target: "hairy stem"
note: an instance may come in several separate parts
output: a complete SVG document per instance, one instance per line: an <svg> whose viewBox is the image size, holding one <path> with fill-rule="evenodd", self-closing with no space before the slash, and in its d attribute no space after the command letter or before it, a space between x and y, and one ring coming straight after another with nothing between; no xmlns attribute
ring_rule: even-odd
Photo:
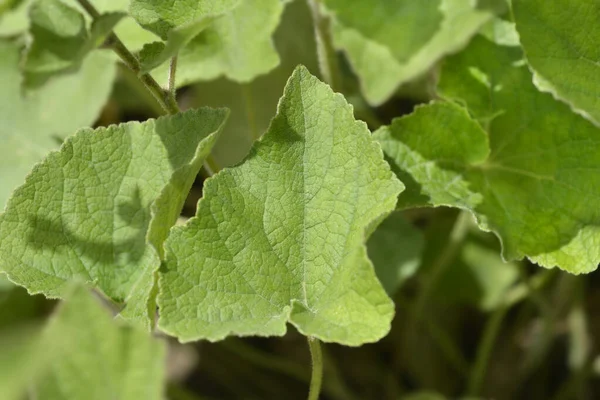
<svg viewBox="0 0 600 400"><path fill-rule="evenodd" d="M181 112L175 97L175 74L177 63L177 57L172 58L169 73L169 90L164 90L152 76L148 73L141 74L141 65L138 59L123 43L113 31L108 37L107 43L120 58L127 67L137 74L140 80L161 106L166 113L172 115ZM79 3L93 19L99 18L100 14L96 8L87 0L77 0ZM210 154L204 164L209 176L219 171L218 164Z"/></svg>
<svg viewBox="0 0 600 400"><path fill-rule="evenodd" d="M339 92L341 89L341 79L338 61L331 35L331 25L330 18L322 14L320 0L308 0L312 15L315 33L319 66L322 77L330 86L334 91Z"/></svg>
<svg viewBox="0 0 600 400"><path fill-rule="evenodd" d="M312 337L307 337L308 342L312 360L312 370L310 387L309 391L308 400L318 400L321 388L322 383L323 371L323 361L322 352L319 340Z"/></svg>
<svg viewBox="0 0 600 400"><path fill-rule="evenodd" d="M177 55L173 57L172 57L170 61L169 69L168 82L168 89L167 89L171 97L175 99L176 97L176 79L177 63L178 59Z"/></svg>

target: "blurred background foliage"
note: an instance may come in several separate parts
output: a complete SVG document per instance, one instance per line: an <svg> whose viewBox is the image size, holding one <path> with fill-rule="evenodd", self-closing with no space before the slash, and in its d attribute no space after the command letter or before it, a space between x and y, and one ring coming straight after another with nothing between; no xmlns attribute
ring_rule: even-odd
<svg viewBox="0 0 600 400"><path fill-rule="evenodd" d="M505 263L500 256L500 244L494 235L480 231L469 215L452 209L440 208L396 212L376 230L368 247L379 276L396 304L396 314L390 334L380 342L355 349L326 343L323 399L338 400L371 399L398 399L423 400L480 398L495 399L600 399L600 362L597 339L600 334L600 275L575 276L555 270L546 270L524 261ZM291 328L285 338L231 338L219 343L201 342L183 345L169 339L167 398L174 399L304 399L310 376L310 361L305 339ZM221 167L240 163L255 139L267 129L286 81L297 63L306 65L313 74L319 74L310 12L305 2L297 0L287 6L274 39L282 62L277 68L245 85L222 78L181 88L178 95L182 109L203 106L225 106L233 111L214 154ZM399 88L394 96L379 107L370 108L360 92L358 81L343 57L339 59L344 76L344 93L355 108L356 116L374 129L432 99L437 75L436 68ZM45 320L58 302L39 295L32 296L0 275L0 335L2 350L18 348L10 338ZM100 126L158 116L162 111L131 72L121 67L110 99L96 125ZM202 194L202 175L193 187L184 210L184 217L191 217ZM10 35L18 28L19 20L0 25L0 33ZM485 35L496 35L498 25L490 25L484 29ZM485 1L481 7L496 7L498 2Z"/></svg>

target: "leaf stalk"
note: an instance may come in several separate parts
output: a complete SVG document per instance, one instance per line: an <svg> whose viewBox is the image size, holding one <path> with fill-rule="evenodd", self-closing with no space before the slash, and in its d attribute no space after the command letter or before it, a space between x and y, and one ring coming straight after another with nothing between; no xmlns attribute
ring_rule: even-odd
<svg viewBox="0 0 600 400"><path fill-rule="evenodd" d="M321 346L319 340L313 337L309 337L307 338L311 355L312 363L312 370L310 387L309 391L308 400L318 400L322 384L323 372L323 359Z"/></svg>

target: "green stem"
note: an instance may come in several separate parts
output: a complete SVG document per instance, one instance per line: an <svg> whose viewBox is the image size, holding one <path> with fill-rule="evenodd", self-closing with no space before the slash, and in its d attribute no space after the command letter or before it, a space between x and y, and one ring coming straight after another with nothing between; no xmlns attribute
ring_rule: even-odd
<svg viewBox="0 0 600 400"><path fill-rule="evenodd" d="M149 73L145 73L141 74L141 65L138 59L123 43L114 32L108 36L107 43L120 58L127 67L137 74L140 80L146 88L155 98L167 114L173 115L181 112L175 97L174 90L170 89L175 87L175 76L176 58L175 63L171 63L172 71L173 83L169 78L169 90L165 90L157 82ZM78 2L94 20L99 18L100 14L96 8L87 0L77 0ZM206 158L205 167L211 175L219 171L218 165L211 154Z"/></svg>
<svg viewBox="0 0 600 400"><path fill-rule="evenodd" d="M310 387L309 391L308 400L318 400L321 388L322 383L323 371L323 361L322 352L319 340L312 337L307 337L308 342L312 360L312 370Z"/></svg>
<svg viewBox="0 0 600 400"><path fill-rule="evenodd" d="M169 67L168 84L168 91L169 93L172 98L176 98L176 78L177 64L178 58L179 57L175 56L171 58Z"/></svg>
<svg viewBox="0 0 600 400"><path fill-rule="evenodd" d="M503 304L495 311L489 319L486 325L483 336L478 346L475 362L469 379L467 397L475 397L479 396L485 377L488 364L491 357L494 346L502 325L505 316L509 308L506 304Z"/></svg>
<svg viewBox="0 0 600 400"><path fill-rule="evenodd" d="M130 52L113 31L108 37L107 42L113 50L129 68L137 74L146 87L153 95L159 103L168 114L175 114L180 111L175 98L168 92L162 89L160 85L156 81L149 73L140 74L141 68L140 62L134 54ZM99 18L100 14L96 8L87 0L78 0L79 3L93 19Z"/></svg>
<svg viewBox="0 0 600 400"><path fill-rule="evenodd" d="M322 14L320 0L307 0L311 10L315 32L320 72L323 78L331 87L334 91L339 92L341 89L341 76L336 52L333 43L331 35L331 25L330 18Z"/></svg>

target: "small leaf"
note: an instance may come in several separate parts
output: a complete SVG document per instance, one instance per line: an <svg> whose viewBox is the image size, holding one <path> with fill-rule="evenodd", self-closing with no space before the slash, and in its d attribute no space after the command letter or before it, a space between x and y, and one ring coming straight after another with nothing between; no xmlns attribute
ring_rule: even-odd
<svg viewBox="0 0 600 400"><path fill-rule="evenodd" d="M298 39L304 37L311 38L314 33L310 11L305 1L295 1L286 6L281 23L274 37L275 44L281 55L281 64L266 75L259 77L248 83L242 84L223 78L194 85L193 95L189 100L194 107L203 106L218 106L230 108L231 114L221 136L212 153L218 165L223 167L235 165L241 162L248 153L254 141L268 129L271 120L277 109L277 105L287 81L297 65L302 64L314 73L319 71L315 41Z"/></svg>
<svg viewBox="0 0 600 400"><path fill-rule="evenodd" d="M168 2L161 0L131 0L130 7L130 13L143 27L155 33L166 41L170 31L179 27L184 26L210 16L216 16L228 12L236 7L241 0L175 0Z"/></svg>
<svg viewBox="0 0 600 400"><path fill-rule="evenodd" d="M25 84L30 87L41 86L52 76L60 73L77 71L86 55L102 44L108 35L125 14L119 13L104 14L93 22L89 32L83 15L78 11L66 5L59 0L36 0L30 10L31 25L30 30L33 40L26 53L24 66L25 76Z"/></svg>
<svg viewBox="0 0 600 400"><path fill-rule="evenodd" d="M599 234L598 225L600 214L591 206L599 194L600 130L584 118L571 112L569 107L536 89L530 72L522 60L523 56L519 48L498 46L478 36L466 51L449 59L445 64L440 85L443 95L465 103L481 124L471 119L459 106L448 103L436 103L420 108L412 115L395 121L375 134L408 190L398 199L401 206L432 206L446 205L470 210L475 214L482 229L494 231L502 241L504 259L520 259L525 256L545 267L557 266L573 274L594 271L600 261Z"/></svg>
<svg viewBox="0 0 600 400"><path fill-rule="evenodd" d="M378 278L388 294L393 295L400 286L409 278L415 274L421 262L421 258L424 246L424 238L420 231L413 227L400 212L394 212L384 220L371 236L368 241L368 253L373 263Z"/></svg>
<svg viewBox="0 0 600 400"><path fill-rule="evenodd" d="M70 290L67 299L42 331L16 330L2 336L0 358L0 380L3 390L3 399L18 399L20 394L28 393L36 398L47 400L110 399L152 399L159 400L163 398L165 349L163 343L154 339L147 333L116 322L87 290L80 286Z"/></svg>
<svg viewBox="0 0 600 400"><path fill-rule="evenodd" d="M177 85L182 86L199 81L213 80L218 77L223 76L238 82L249 82L259 75L267 73L279 65L279 57L273 43L272 36L278 25L284 8L284 3L280 0L241 0L237 7L221 16L212 24L189 42L179 53L177 75ZM160 82L166 82L168 65L164 65L153 72L153 76Z"/></svg>
<svg viewBox="0 0 600 400"><path fill-rule="evenodd" d="M596 78L600 73L600 67L597 62L600 56L597 44L600 39L600 30L597 25L597 21L600 16L600 4L592 0L557 0L553 1L533 0L516 0L512 2L516 25L528 61L534 71L535 82L538 88L553 94L557 98L566 102L581 114L600 124L600 110L598 106L600 95L600 84Z"/></svg>
<svg viewBox="0 0 600 400"><path fill-rule="evenodd" d="M222 171L205 183L204 197L199 201L197 215L182 227L175 227L166 243L167 259L159 281L160 328L184 341L199 339L220 340L229 335L284 335L288 320L304 334L317 337L322 340L354 345L378 340L388 332L393 314L393 305L378 282L371 264L366 255L365 238L394 206L402 185L393 175L364 123L355 121L352 110L343 97L315 78L303 67L298 67L289 80L269 130L242 164Z"/></svg>
<svg viewBox="0 0 600 400"><path fill-rule="evenodd" d="M194 37L209 26L214 21L214 17L206 17L171 30L168 34L168 38L166 43L160 42L154 42L144 45L139 55L141 65L141 69L140 73L146 73L157 67L178 54L179 50L183 47Z"/></svg>
<svg viewBox="0 0 600 400"><path fill-rule="evenodd" d="M94 122L108 98L116 72L113 54L100 52L89 55L77 73L57 77L41 88L23 92L19 67L20 46L12 42L0 40L0 122L0 140L2 144L0 162L0 210L4 209L7 200L13 190L24 181L26 175L35 163L39 161L51 150L57 148L65 135Z"/></svg>
<svg viewBox="0 0 600 400"><path fill-rule="evenodd" d="M488 9L480 8L471 0L444 0L428 1L424 3L411 0L358 0L351 2L340 0L326 0L325 4L331 9L336 21L333 25L334 43L338 49L343 50L360 79L362 92L371 105L380 105L391 97L400 85L416 78L425 72L444 56L452 53L465 46L482 25L493 17L494 13Z"/></svg>
<svg viewBox="0 0 600 400"><path fill-rule="evenodd" d="M186 196L197 173L217 138L227 114L226 110L200 109L141 123L129 123L94 130L84 129L68 139L58 152L52 153L33 170L22 187L15 192L0 220L0 269L6 272L12 281L27 288L31 293L41 293L53 297L62 296L69 281L79 278L98 288L114 301L127 303L122 315L148 326L148 312L153 317L154 311L147 308L154 281L154 275L161 262L162 243L178 216Z"/></svg>

